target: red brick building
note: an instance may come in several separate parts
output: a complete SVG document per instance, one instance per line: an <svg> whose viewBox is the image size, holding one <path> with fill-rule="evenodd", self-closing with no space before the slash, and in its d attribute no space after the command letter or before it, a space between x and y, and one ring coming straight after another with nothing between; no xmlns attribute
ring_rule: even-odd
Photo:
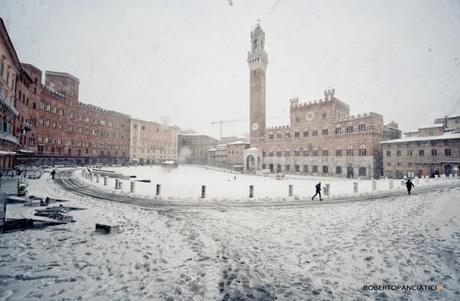
<svg viewBox="0 0 460 301"><path fill-rule="evenodd" d="M7 170L13 168L15 155L19 144L19 140L15 132L17 118L19 114L15 106L16 100L17 85L17 80L20 75L21 69L20 63L16 52L7 32L2 19L0 17L0 171Z"/></svg>
<svg viewBox="0 0 460 301"><path fill-rule="evenodd" d="M246 170L270 169L271 172L298 173L317 175L332 175L342 177L362 178L376 177L383 174L381 146L379 142L383 140L384 133L389 129L384 127L382 115L372 112L351 116L349 106L335 96L335 89L324 90L324 98L303 104L296 98L290 100L290 125L270 127L265 127L266 121L266 70L268 62L267 55L264 49L265 35L259 24L258 25L251 33L251 50L248 54L248 61L250 72L250 137L251 149L245 155L244 162Z"/></svg>
<svg viewBox="0 0 460 301"><path fill-rule="evenodd" d="M67 73L47 71L45 75L45 84L42 84L42 71L30 64L22 64L22 68L30 79L29 85L24 81L21 91L21 103L18 107L20 115L31 127L31 131L20 135L22 147L17 158L18 163L33 164L72 164L107 163L122 163L127 162L129 154L129 115L103 109L95 106L79 102L78 98L79 90L79 79Z"/></svg>

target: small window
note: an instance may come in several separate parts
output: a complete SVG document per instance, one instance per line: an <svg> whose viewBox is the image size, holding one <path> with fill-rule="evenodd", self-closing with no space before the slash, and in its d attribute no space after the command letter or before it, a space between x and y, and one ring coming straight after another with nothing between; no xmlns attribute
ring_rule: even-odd
<svg viewBox="0 0 460 301"><path fill-rule="evenodd" d="M353 149L351 148L347 148L347 156L353 156Z"/></svg>

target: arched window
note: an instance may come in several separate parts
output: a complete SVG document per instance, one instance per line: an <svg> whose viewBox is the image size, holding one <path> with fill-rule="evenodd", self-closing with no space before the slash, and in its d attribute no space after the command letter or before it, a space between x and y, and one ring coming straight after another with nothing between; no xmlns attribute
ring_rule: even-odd
<svg viewBox="0 0 460 301"><path fill-rule="evenodd" d="M303 172L305 173L309 172L309 170L308 165L304 165L303 168Z"/></svg>
<svg viewBox="0 0 460 301"><path fill-rule="evenodd" d="M312 170L313 173L317 173L318 171L318 166L317 165L313 165Z"/></svg>
<svg viewBox="0 0 460 301"><path fill-rule="evenodd" d="M353 156L353 150L352 146L348 146L347 149L347 156Z"/></svg>
<svg viewBox="0 0 460 301"><path fill-rule="evenodd" d="M326 165L322 167L322 173L324 174L328 174L328 165L327 167Z"/></svg>
<svg viewBox="0 0 460 301"><path fill-rule="evenodd" d="M359 176L361 177L365 177L367 175L366 168L364 167L360 167L359 170Z"/></svg>
<svg viewBox="0 0 460 301"><path fill-rule="evenodd" d="M364 145L361 145L359 149L359 156L365 156L367 155L366 148Z"/></svg>
<svg viewBox="0 0 460 301"><path fill-rule="evenodd" d="M337 166L336 168L336 172L335 173L339 175L342 174L342 167L341 166Z"/></svg>

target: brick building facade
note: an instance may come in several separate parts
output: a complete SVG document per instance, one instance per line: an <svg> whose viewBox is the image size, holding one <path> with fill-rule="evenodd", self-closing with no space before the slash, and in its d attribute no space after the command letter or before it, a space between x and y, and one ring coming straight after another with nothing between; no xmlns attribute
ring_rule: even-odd
<svg viewBox="0 0 460 301"><path fill-rule="evenodd" d="M0 170L11 169L18 164L31 164L35 165L54 164L128 163L130 156L130 116L79 101L79 79L67 73L50 71L46 71L43 79L43 72L38 68L30 64L20 63L3 22L0 17ZM159 134L153 145L155 156L160 159L175 159L177 150L177 136L178 128L173 128L154 123Z"/></svg>
<svg viewBox="0 0 460 301"><path fill-rule="evenodd" d="M152 164L161 161L171 160L175 161L177 160L178 146L178 140L179 128L175 126L169 126L153 122L130 118L130 148L129 157L131 162L142 164Z"/></svg>
<svg viewBox="0 0 460 301"><path fill-rule="evenodd" d="M456 115L435 119L435 125L422 127L417 131L412 131L404 138L396 139L382 142L384 171L387 177L400 178L408 176L410 177L419 176L417 177L427 176L432 177L436 175L446 174L447 175L460 173L460 115ZM443 124L438 123L443 121Z"/></svg>
<svg viewBox="0 0 460 301"><path fill-rule="evenodd" d="M249 166L259 166L263 169L270 169L271 172L300 173L318 175L332 175L342 177L379 177L382 173L382 159L380 141L384 140L384 129L383 116L374 112L350 116L349 106L335 96L335 89L324 90L324 98L307 103L302 103L296 98L290 100L290 125L266 127L265 107L267 55L264 49L265 36L259 24L251 34L251 50L248 54L248 61L250 72L250 137L251 149L260 149L262 153L262 164L253 164L255 159L249 155L245 158L246 170L250 170Z"/></svg>
<svg viewBox="0 0 460 301"><path fill-rule="evenodd" d="M209 159L208 156L208 150L214 148L218 145L219 141L218 140L207 135L191 133L181 133L179 136L179 148L179 161L183 163L194 164L208 164Z"/></svg>
<svg viewBox="0 0 460 301"><path fill-rule="evenodd" d="M31 131L21 135L22 148L17 157L18 164L68 164L119 163L127 162L129 153L129 115L103 109L93 105L82 103L78 100L79 88L79 80L73 76L67 73L47 71L45 75L45 84L42 84L42 71L31 64L22 64L22 68L31 80L27 88L21 90L21 104L18 108L20 114L31 126Z"/></svg>
<svg viewBox="0 0 460 301"><path fill-rule="evenodd" d="M19 145L19 140L15 131L17 120L19 113L15 106L17 89L18 85L17 81L21 72L21 68L19 60L13 45L8 35L2 19L0 19L0 171L7 170L13 168L15 155Z"/></svg>

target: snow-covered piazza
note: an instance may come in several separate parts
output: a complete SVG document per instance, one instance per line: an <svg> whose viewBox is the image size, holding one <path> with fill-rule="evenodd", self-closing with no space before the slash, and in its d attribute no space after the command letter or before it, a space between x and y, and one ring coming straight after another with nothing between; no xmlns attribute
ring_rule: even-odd
<svg viewBox="0 0 460 301"><path fill-rule="evenodd" d="M359 192L353 193L353 181L329 178L321 181L331 186L331 196L311 201L316 179L305 177L278 179L267 177L238 174L192 166L179 166L176 170L155 166L110 168L114 176L126 175L121 191L115 192L113 177L104 186L103 177L96 183L96 173L91 181L82 169L59 170L55 180L46 172L41 179L27 179L29 195L69 200L64 204L87 209L71 213L76 222L37 229L13 232L0 236L0 300L295 300L457 300L460 296L459 274L460 218L460 187L458 179L443 178L418 181L411 196L396 181L390 192L388 180L377 180L377 191L372 191L371 181L358 181ZM31 217L36 209L22 204L7 204L7 218ZM94 232L95 223L121 226L119 233L107 235ZM134 180L152 180L151 184L135 181L138 195L124 189ZM114 199L100 199L90 194L114 192ZM201 185L209 186L209 197L200 198ZM87 186L76 195L68 184ZM248 185L254 185L254 198L248 198ZM295 187L293 197L288 196L288 185ZM161 183L160 197L156 196L156 183Z"/></svg>
<svg viewBox="0 0 460 301"><path fill-rule="evenodd" d="M460 300L460 30L460 0L381 1L310 0L306 1L255 0L156 1L96 0L62 1L0 0L0 301L214 301L335 300L374 301Z"/></svg>

